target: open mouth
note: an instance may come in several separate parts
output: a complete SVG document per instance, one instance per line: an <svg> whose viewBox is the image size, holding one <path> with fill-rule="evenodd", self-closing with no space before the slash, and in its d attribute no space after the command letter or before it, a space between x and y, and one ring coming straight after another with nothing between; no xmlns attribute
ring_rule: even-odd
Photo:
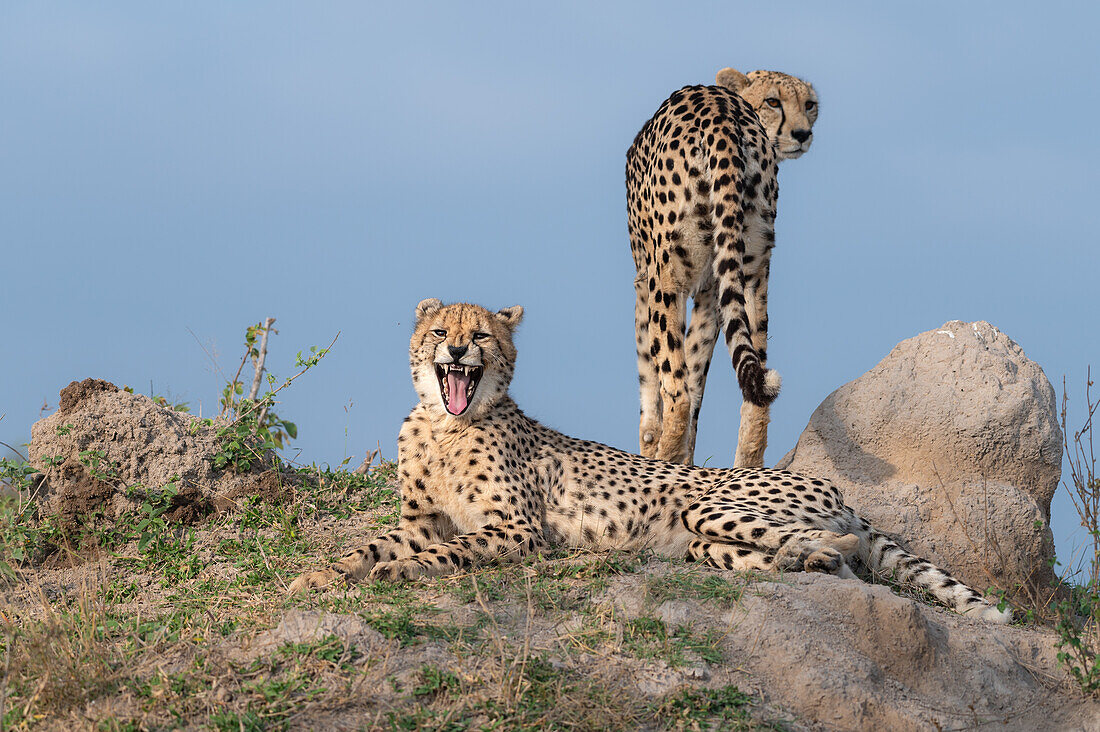
<svg viewBox="0 0 1100 732"><path fill-rule="evenodd" d="M465 412L475 392L483 373L483 366L468 366L455 363L447 364L435 363L436 374L440 384L440 392L447 410L451 415L458 416Z"/></svg>

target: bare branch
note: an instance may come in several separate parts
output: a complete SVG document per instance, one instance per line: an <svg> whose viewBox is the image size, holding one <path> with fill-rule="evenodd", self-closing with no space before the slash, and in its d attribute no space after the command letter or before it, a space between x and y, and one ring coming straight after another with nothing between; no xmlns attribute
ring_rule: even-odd
<svg viewBox="0 0 1100 732"><path fill-rule="evenodd" d="M229 396L218 417L227 417L231 405L235 406L235 388L245 364L248 360L250 349L246 348L245 353L234 377L229 383Z"/></svg>
<svg viewBox="0 0 1100 732"><path fill-rule="evenodd" d="M276 318L267 317L264 322L263 331L259 352L254 364L254 376L248 398L253 401L256 399L260 388L267 352L268 337Z"/></svg>
<svg viewBox="0 0 1100 732"><path fill-rule="evenodd" d="M267 414L272 403L271 399L265 399L264 404L257 418L256 425L254 429L254 433L257 433L261 426L263 426Z"/></svg>

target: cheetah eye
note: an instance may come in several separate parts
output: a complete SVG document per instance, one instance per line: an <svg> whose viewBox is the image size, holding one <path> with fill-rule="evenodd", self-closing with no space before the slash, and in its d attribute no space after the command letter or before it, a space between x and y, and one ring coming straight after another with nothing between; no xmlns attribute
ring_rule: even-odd
<svg viewBox="0 0 1100 732"><path fill-rule="evenodd" d="M435 329L431 332L435 335L439 337L446 337L447 333L446 329Z"/></svg>
<svg viewBox="0 0 1100 732"><path fill-rule="evenodd" d="M765 101L771 108L777 108L781 105L779 99L772 97L765 99Z"/></svg>
<svg viewBox="0 0 1100 732"><path fill-rule="evenodd" d="M473 333L473 339L475 342L482 341L491 337L489 333L479 332Z"/></svg>
<svg viewBox="0 0 1100 732"><path fill-rule="evenodd" d="M813 101L808 101L805 103L805 107L806 111L811 111L816 107L816 103Z"/></svg>

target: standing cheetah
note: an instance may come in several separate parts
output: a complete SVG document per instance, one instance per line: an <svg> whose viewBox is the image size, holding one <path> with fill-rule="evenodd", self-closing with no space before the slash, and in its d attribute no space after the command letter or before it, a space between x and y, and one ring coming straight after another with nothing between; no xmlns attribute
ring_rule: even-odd
<svg viewBox="0 0 1100 732"><path fill-rule="evenodd" d="M908 553L850 510L833 484L775 469L708 469L658 461L557 433L526 416L507 394L517 357L512 335L523 314L519 306L492 312L471 304L444 305L437 299L421 301L410 346L410 367L419 402L402 427L398 441L401 512L398 528L354 551L327 569L304 574L291 583L291 592L344 580L395 580L446 574L495 559L516 559L550 545L652 551L728 569L818 571L853 577L847 562L857 559L873 571L894 575L901 584L923 588L947 606L965 614L1005 623L1010 618L934 565Z"/></svg>
<svg viewBox="0 0 1100 732"><path fill-rule="evenodd" d="M746 76L729 67L716 74L717 86L687 86L672 94L639 132L627 154L626 177L629 233L636 270L636 340L641 400L639 439L642 455L691 464L706 376L721 327L744 398L734 466L763 466L770 404L779 393L780 375L765 368L767 333L767 289L776 212L778 159L798 158L809 148L818 111L815 89L800 79L776 72L755 71ZM685 334L687 297L694 301L691 323Z"/></svg>

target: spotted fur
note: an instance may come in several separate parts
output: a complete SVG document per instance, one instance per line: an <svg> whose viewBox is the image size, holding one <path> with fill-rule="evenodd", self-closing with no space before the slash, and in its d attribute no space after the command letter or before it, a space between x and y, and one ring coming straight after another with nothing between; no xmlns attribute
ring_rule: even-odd
<svg viewBox="0 0 1100 732"><path fill-rule="evenodd" d="M445 574L498 559L517 559L538 549L562 545L595 549L651 550L668 557L687 558L720 568L828 572L851 578L848 562L858 560L873 571L894 576L899 583L924 589L959 612L1001 622L1009 618L933 564L908 553L846 507L837 488L827 481L778 470L741 468L710 469L658 461L561 434L524 415L508 394L516 356L512 333L523 315L519 306L495 312L470 304L443 305L435 299L422 301L410 347L410 367L420 401L404 423L398 440L401 511L398 527L352 552L327 569L305 573L291 584L291 592L341 581L396 580ZM453 397L444 396L440 372L459 383L468 369L480 375L461 414L456 415Z"/></svg>
<svg viewBox="0 0 1100 732"><path fill-rule="evenodd" d="M778 160L798 157L810 147L817 110L817 95L807 82L778 72L755 71L746 76L728 67L717 74L715 86L687 86L672 94L639 132L627 154L626 179L630 241L637 274L635 320L641 403L639 438L641 454L674 462L692 463L700 407L714 345L722 331L744 397L735 466L762 466L770 405L780 390L779 374L766 368L767 292L776 213ZM690 327L686 327L687 298L694 300Z"/></svg>

